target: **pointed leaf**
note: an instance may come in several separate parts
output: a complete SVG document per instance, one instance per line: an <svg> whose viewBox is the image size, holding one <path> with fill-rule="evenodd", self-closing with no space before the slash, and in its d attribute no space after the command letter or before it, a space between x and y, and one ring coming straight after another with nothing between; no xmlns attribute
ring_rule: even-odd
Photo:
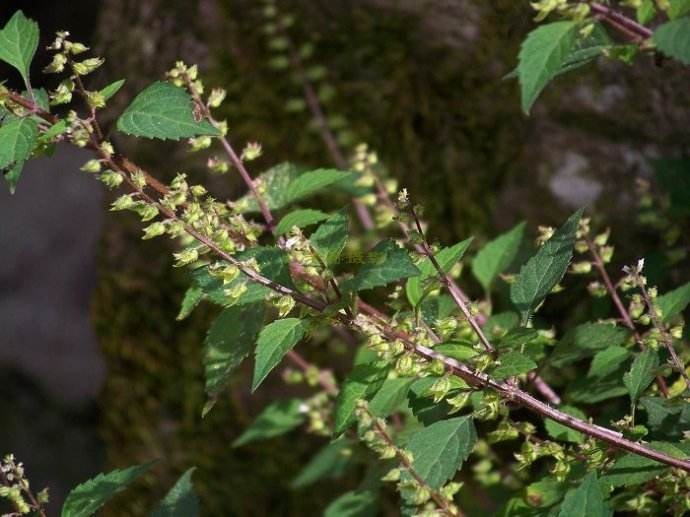
<svg viewBox="0 0 690 517"><path fill-rule="evenodd" d="M192 477L195 467L192 467L183 473L182 475L153 512L151 513L151 517L197 517L199 513L199 503L192 482Z"/></svg>
<svg viewBox="0 0 690 517"><path fill-rule="evenodd" d="M310 460L291 483L291 488L300 488L308 486L324 478L336 478L341 476L350 463L351 456L350 449L354 444L351 440L343 436L329 443L324 447L313 457Z"/></svg>
<svg viewBox="0 0 690 517"><path fill-rule="evenodd" d="M422 280L439 274L429 258L424 258L417 266L420 271L420 275L410 278L406 284L406 293L409 301L415 308L423 298ZM435 256L435 258L442 270L446 273L462 258L473 241L473 236L451 247L445 248L439 251Z"/></svg>
<svg viewBox="0 0 690 517"><path fill-rule="evenodd" d="M411 260L407 251L398 247L392 240L386 240L378 244L366 257L364 264L353 278L341 284L344 290L360 291L387 285L393 282L420 274L419 270Z"/></svg>
<svg viewBox="0 0 690 517"><path fill-rule="evenodd" d="M336 400L334 412L334 434L338 435L345 431L355 420L355 414L356 404L358 400L367 398L380 389L386 375L386 371L373 364L362 364L355 367L345 380Z"/></svg>
<svg viewBox="0 0 690 517"><path fill-rule="evenodd" d="M607 503L603 492L598 480L596 472L589 472L583 479L578 487L570 490L566 494L557 517L607 517L612 515L612 511L610 507Z"/></svg>
<svg viewBox="0 0 690 517"><path fill-rule="evenodd" d="M659 360L657 352L651 349L647 349L639 354L633 362L630 371L625 374L623 378L624 384L628 390L632 403L635 403L640 396L652 382L656 375L656 371L659 366Z"/></svg>
<svg viewBox="0 0 690 517"><path fill-rule="evenodd" d="M125 83L125 79L121 79L113 82L108 85L99 91L100 94L106 102L108 100L112 97L118 92Z"/></svg>
<svg viewBox="0 0 690 517"><path fill-rule="evenodd" d="M36 22L26 17L21 10L18 10L7 23L4 28L0 31L0 59L17 69L28 86L29 80L29 73L30 65L38 46L39 38L39 28Z"/></svg>
<svg viewBox="0 0 690 517"><path fill-rule="evenodd" d="M570 217L521 269L519 275L511 286L511 299L520 312L524 323L528 320L534 311L563 277L571 260L577 229L583 211L581 208Z"/></svg>
<svg viewBox="0 0 690 517"><path fill-rule="evenodd" d="M537 368L537 364L533 360L521 353L517 352L509 352L509 353L502 355L500 359L501 363L492 373L492 376L498 379L502 379L519 375L528 372Z"/></svg>
<svg viewBox="0 0 690 517"><path fill-rule="evenodd" d="M303 228L320 222L328 218L328 214L318 210L308 209L300 209L289 213L282 217L282 218L276 227L275 232L278 236L289 232L294 225L299 228Z"/></svg>
<svg viewBox="0 0 690 517"><path fill-rule="evenodd" d="M262 329L259 335L255 352L256 356L252 388L252 392L256 390L266 377L280 362L287 352L293 348L304 336L309 324L308 320L303 320L296 318L285 318L273 322Z"/></svg>
<svg viewBox="0 0 690 517"><path fill-rule="evenodd" d="M656 44L657 48L669 57L674 58L687 65L690 65L690 18L686 17L682 17L663 24L656 28L652 37L652 41Z"/></svg>
<svg viewBox="0 0 690 517"><path fill-rule="evenodd" d="M287 202L290 203L309 196L329 186L349 178L353 176L353 173L343 171L335 169L318 169L303 173L294 179L289 185L286 192Z"/></svg>
<svg viewBox="0 0 690 517"><path fill-rule="evenodd" d="M667 321L684 310L690 302L690 282L689 282L671 291L660 296L655 301L655 305L662 311L662 320Z"/></svg>
<svg viewBox="0 0 690 517"><path fill-rule="evenodd" d="M616 326L609 323L586 323L569 329L557 344L550 358L552 366L560 367L591 356L601 350L611 347L619 346L625 343L630 333L628 329Z"/></svg>
<svg viewBox="0 0 690 517"><path fill-rule="evenodd" d="M531 32L523 42L519 55L518 74L521 88L522 110L528 114L537 97L550 80L555 77L575 46L577 39L578 23L570 21L560 21L540 26Z"/></svg>
<svg viewBox="0 0 690 517"><path fill-rule="evenodd" d="M474 275L486 291L490 290L491 285L495 278L504 271L514 260L519 250L524 237L525 223L523 222L486 244L477 254L472 263L472 270Z"/></svg>
<svg viewBox="0 0 690 517"><path fill-rule="evenodd" d="M148 138L177 140L202 135L218 136L220 132L206 120L196 121L193 112L193 101L187 92L183 89L166 82L155 82L139 93L117 121L117 128L121 131L131 135Z"/></svg>
<svg viewBox="0 0 690 517"><path fill-rule="evenodd" d="M615 371L627 360L630 355L630 353L628 349L618 346L611 346L599 352L593 357L587 376L590 377L604 377Z"/></svg>
<svg viewBox="0 0 690 517"><path fill-rule="evenodd" d="M409 389L415 379L411 378L401 378L389 378L384 381L380 389L378 390L369 403L369 409L376 417L385 418L399 409L403 403L406 403Z"/></svg>
<svg viewBox="0 0 690 517"><path fill-rule="evenodd" d="M305 418L301 408L303 402L298 399L290 399L275 402L266 407L262 413L258 416L251 426L244 431L232 444L233 447L238 447L257 440L262 440L272 438L286 433L294 429L303 423Z"/></svg>
<svg viewBox="0 0 690 517"><path fill-rule="evenodd" d="M310 242L315 251L328 266L335 264L343 250L347 241L349 220L347 212L343 210L334 214L321 224L317 229L310 237Z"/></svg>
<svg viewBox="0 0 690 517"><path fill-rule="evenodd" d="M200 287L192 286L186 291L178 314L176 318L179 321L183 320L188 317L204 298L204 291Z"/></svg>
<svg viewBox="0 0 690 517"><path fill-rule="evenodd" d="M6 169L5 178L9 185L11 192L14 192L18 180L24 163L32 153L37 142L38 136L38 126L36 121L31 118L12 118L0 127L0 169Z"/></svg>
<svg viewBox="0 0 690 517"><path fill-rule="evenodd" d="M377 513L377 497L372 491L364 490L347 492L336 499L325 509L323 516L326 517L374 517Z"/></svg>
<svg viewBox="0 0 690 517"><path fill-rule="evenodd" d="M232 307L224 309L211 325L205 341L205 356L204 360L206 383L206 391L209 397L215 397L227 382L230 375L250 353L255 343L263 324L264 312L264 304L261 302L252 304Z"/></svg>
<svg viewBox="0 0 690 517"><path fill-rule="evenodd" d="M456 472L461 468L463 462L469 455L474 447L477 437L471 416L463 416L437 422L415 433L406 445L406 449L412 453L414 470L433 488L439 488L455 476Z"/></svg>
<svg viewBox="0 0 690 517"><path fill-rule="evenodd" d="M132 482L144 473L151 465L151 463L129 467L125 469L115 470L105 474L99 474L95 477L79 485L71 490L64 502L61 513L61 517L87 517L92 515L115 495L123 490Z"/></svg>

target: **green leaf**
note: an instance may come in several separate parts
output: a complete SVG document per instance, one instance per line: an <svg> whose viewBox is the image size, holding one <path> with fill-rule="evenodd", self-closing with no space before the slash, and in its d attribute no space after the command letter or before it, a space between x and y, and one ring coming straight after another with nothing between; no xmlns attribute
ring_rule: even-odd
<svg viewBox="0 0 690 517"><path fill-rule="evenodd" d="M604 377L614 372L629 358L630 354L628 349L618 346L611 346L597 353L596 353L591 363L587 376L590 377Z"/></svg>
<svg viewBox="0 0 690 517"><path fill-rule="evenodd" d="M685 15L690 12L690 0L670 0L670 7L667 12L671 20L675 19ZM651 2L651 0L647 0L645 1Z"/></svg>
<svg viewBox="0 0 690 517"><path fill-rule="evenodd" d="M593 404L609 399L619 397L627 394L628 390L623 384L620 374L623 371L617 370L616 375L611 375L603 379L594 379L583 377L579 378L569 386L567 395L572 401Z"/></svg>
<svg viewBox="0 0 690 517"><path fill-rule="evenodd" d="M49 143L54 138L62 134L68 130L69 126L65 119L61 119L50 127L43 133L39 135L38 140L41 143Z"/></svg>
<svg viewBox="0 0 690 517"><path fill-rule="evenodd" d="M524 237L525 223L523 222L486 244L477 254L472 263L472 271L474 275L487 292L489 291L492 283L497 276L503 272L513 261L517 255Z"/></svg>
<svg viewBox="0 0 690 517"><path fill-rule="evenodd" d="M406 292L408 299L413 307L417 306L423 297L422 281L430 277L439 275L430 258L424 258L417 266L420 271L420 275L410 278L406 284ZM436 260L443 271L446 273L462 258L473 241L473 236L453 246L442 249L435 256Z"/></svg>
<svg viewBox="0 0 690 517"><path fill-rule="evenodd" d="M671 291L660 296L655 300L655 304L662 312L662 321L667 321L684 310L690 302L690 282L689 282Z"/></svg>
<svg viewBox="0 0 690 517"><path fill-rule="evenodd" d="M668 467L651 459L632 453L627 453L619 458L602 478L602 482L613 487L628 486L644 483L658 476L668 469ZM648 446L653 449L677 458L686 458L690 450L690 444L686 443L678 443L674 444L662 442L651 442Z"/></svg>
<svg viewBox="0 0 690 517"><path fill-rule="evenodd" d="M535 369L537 368L537 364L533 360L519 352L510 352L500 357L501 365L499 366L493 371L492 376L498 379L502 379L519 375Z"/></svg>
<svg viewBox="0 0 690 517"><path fill-rule="evenodd" d="M523 111L528 114L537 97L547 84L558 74L561 67L571 53L576 44L579 24L571 21L560 21L539 26L529 34L522 44L519 56L519 62L517 70L521 89L521 101Z"/></svg>
<svg viewBox="0 0 690 517"><path fill-rule="evenodd" d="M436 345L434 348L435 351L446 357L450 357L459 361L466 361L478 355L478 353L471 342L455 341L451 341Z"/></svg>
<svg viewBox="0 0 690 517"><path fill-rule="evenodd" d="M260 302L252 304L227 308L223 310L210 326L205 342L205 355L204 360L206 384L206 391L209 397L215 397L226 384L230 375L250 353L255 343L263 324L264 312L264 304Z"/></svg>
<svg viewBox="0 0 690 517"><path fill-rule="evenodd" d="M563 337L557 344L550 358L551 364L556 367L561 367L584 358L589 357L601 350L611 347L619 346L625 343L630 333L628 329L616 326L609 323L586 323L569 329Z"/></svg>
<svg viewBox="0 0 690 517"><path fill-rule="evenodd" d="M349 439L343 436L329 443L318 452L303 468L295 479L291 482L291 488L302 488L310 485L322 479L331 478L331 479L340 477L349 465L351 457L350 450L353 446L353 442Z"/></svg>
<svg viewBox="0 0 690 517"><path fill-rule="evenodd" d="M436 404L429 394L429 390L439 378L430 376L416 380L409 389L408 394L408 402L414 416L427 427L445 418L453 408L444 400Z"/></svg>
<svg viewBox="0 0 690 517"><path fill-rule="evenodd" d="M651 431L653 437L662 437L665 439L680 440L684 433L690 426L690 405L682 399L666 399L658 397L641 397L640 402L647 414L647 420L646 425Z"/></svg>
<svg viewBox="0 0 690 517"><path fill-rule="evenodd" d="M267 376L280 362L287 352L293 348L304 336L310 321L296 318L286 318L274 321L262 329L259 335L255 352L255 364L252 388L252 393L256 390Z"/></svg>
<svg viewBox="0 0 690 517"><path fill-rule="evenodd" d="M377 512L377 498L375 492L361 490L347 492L336 499L324 510L324 517L374 517Z"/></svg>
<svg viewBox="0 0 690 517"><path fill-rule="evenodd" d="M301 411L302 401L298 399L289 399L275 402L266 407L262 413L258 416L251 426L244 431L232 444L233 447L238 447L254 441L272 438L286 433L294 429L303 423L305 418Z"/></svg>
<svg viewBox="0 0 690 517"><path fill-rule="evenodd" d="M511 299L514 304L521 314L524 324L540 304L563 277L571 260L576 233L584 209L580 209L572 215L568 219L521 269L519 275L511 286Z"/></svg>
<svg viewBox="0 0 690 517"><path fill-rule="evenodd" d="M117 121L117 128L121 131L131 135L148 138L177 140L202 135L218 136L221 132L206 120L196 121L193 112L193 100L186 91L169 83L160 81L154 83L139 93Z"/></svg>
<svg viewBox="0 0 690 517"><path fill-rule="evenodd" d="M368 259L353 278L343 283L341 287L345 290L359 291L387 285L393 282L420 274L419 270L411 260L407 251L398 247L393 241L387 240L379 243L368 255L372 259Z"/></svg>
<svg viewBox="0 0 690 517"><path fill-rule="evenodd" d="M206 266L193 271L194 283L203 290L206 298L210 301L223 307L247 304L263 301L272 292L269 288L252 281L242 273L234 281L224 285L222 280L209 274ZM239 253L234 257L241 261L255 259L259 266L262 275L282 285L289 287L294 287L289 273L289 261L286 252L276 247L264 247L258 246ZM246 290L238 300L229 301L226 290L231 290L242 285L246 286Z"/></svg>
<svg viewBox="0 0 690 517"><path fill-rule="evenodd" d="M383 383L381 387L369 402L369 409L376 417L384 418L397 411L404 404L406 404L408 391L415 379L409 378L388 378Z"/></svg>
<svg viewBox="0 0 690 517"><path fill-rule="evenodd" d="M36 121L31 118L13 118L0 127L0 169L6 169L5 178L9 185L11 193L14 193L23 165L33 151L38 139L38 126Z"/></svg>
<svg viewBox="0 0 690 517"><path fill-rule="evenodd" d="M381 386L384 380L386 371L373 364L362 364L356 366L344 381L335 403L334 416L334 434L338 435L345 431L355 420L355 412L357 400L365 399L376 392Z"/></svg>
<svg viewBox="0 0 690 517"><path fill-rule="evenodd" d="M656 45L658 49L668 56L674 58L687 65L690 65L690 18L683 17L668 22L657 27L653 33L652 40Z"/></svg>
<svg viewBox="0 0 690 517"><path fill-rule="evenodd" d="M657 352L651 349L647 349L639 354L634 360L630 370L623 377L623 382L628 390L633 405L640 396L652 382L656 375L656 371L659 366L659 360Z"/></svg>
<svg viewBox="0 0 690 517"><path fill-rule="evenodd" d="M558 517L607 517L612 515L612 510L606 501L605 496L599 483L596 472L589 472L583 479L577 488L571 489L567 492L561 505Z"/></svg>
<svg viewBox="0 0 690 517"><path fill-rule="evenodd" d="M319 226L309 239L312 246L321 259L329 266L331 266L336 263L345 247L347 241L349 220L348 215L346 210L341 210L331 216Z"/></svg>
<svg viewBox="0 0 690 517"><path fill-rule="evenodd" d="M28 88L29 80L30 65L38 46L39 38L39 27L36 22L26 17L21 10L18 10L7 23L4 28L0 31L0 60L9 64L19 71Z"/></svg>
<svg viewBox="0 0 690 517"><path fill-rule="evenodd" d="M196 286L193 286L188 288L185 294L178 314L176 318L179 321L186 319L188 317L204 298L204 290Z"/></svg>
<svg viewBox="0 0 690 517"><path fill-rule="evenodd" d="M112 97L118 92L125 83L125 79L121 79L113 82L108 85L99 91L105 101L109 100Z"/></svg>
<svg viewBox="0 0 690 517"><path fill-rule="evenodd" d="M477 438L476 432L471 416L463 416L437 422L415 433L406 445L406 449L412 453L414 470L433 488L440 488L449 480L453 478L473 449Z"/></svg>
<svg viewBox="0 0 690 517"><path fill-rule="evenodd" d="M637 21L641 24L646 24L652 20L656 14L656 8L653 0L642 0L639 6L636 10L636 15Z"/></svg>
<svg viewBox="0 0 690 517"><path fill-rule="evenodd" d="M318 210L308 209L298 209L283 216L275 229L275 233L278 235L286 234L293 226L297 226L299 228L303 228L320 222L328 218L328 214Z"/></svg>
<svg viewBox="0 0 690 517"><path fill-rule="evenodd" d="M294 179L288 186L286 195L288 204L307 197L325 188L352 176L352 173L334 169L318 169L303 173Z"/></svg>
<svg viewBox="0 0 690 517"><path fill-rule="evenodd" d="M551 437L557 440L566 441L577 443L581 443L584 441L584 437L581 433L548 418L545 418L544 423L546 430ZM562 406L559 406L559 409L569 415L582 419L587 420L585 413L575 407L566 405Z"/></svg>
<svg viewBox="0 0 690 517"><path fill-rule="evenodd" d="M192 482L192 477L195 467L192 467L183 473L182 475L153 512L151 513L151 517L196 517L199 513L199 503Z"/></svg>
<svg viewBox="0 0 690 517"><path fill-rule="evenodd" d="M129 467L125 469L115 470L105 474L99 474L95 477L79 485L71 490L64 502L61 513L61 517L87 517L92 515L115 495L123 490L131 483L145 472L151 465L151 463Z"/></svg>

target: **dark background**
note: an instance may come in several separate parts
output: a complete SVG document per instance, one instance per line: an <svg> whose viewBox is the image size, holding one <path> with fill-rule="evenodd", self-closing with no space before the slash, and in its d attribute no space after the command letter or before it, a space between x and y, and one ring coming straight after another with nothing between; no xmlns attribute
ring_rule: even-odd
<svg viewBox="0 0 690 517"><path fill-rule="evenodd" d="M171 269L167 244L140 240L137 220L128 215L106 213L109 195L77 169L88 155L61 147L54 157L33 161L25 171L15 196L0 192L0 392L0 452L13 452L26 463L34 487L50 486L57 509L68 488L100 471L160 458L154 472L107 511L112 515L142 515L184 469L197 464L196 484L207 515L312 515L357 480L319 484L319 490L296 494L287 487L290 478L323 441L297 434L235 451L228 445L257 412L283 388L277 376L253 398L247 394L247 371L240 373L229 397L203 422L199 417L204 400L200 348L213 311L204 308L182 324L174 320L188 280L183 272ZM673 63L657 64L645 57L634 67L608 62L561 78L546 90L529 119L520 113L516 82L501 79L514 68L520 41L533 26L528 2L465 0L395 1L391 0L285 1L279 7L294 14L293 39L316 43L312 63L325 66L336 96L325 105L327 113L345 118L345 143L368 142L395 177L424 205L434 238L449 243L473 234L479 243L525 218L530 224L557 224L576 207L588 205L597 222L612 225L617 254L614 268L647 254L662 286L681 280L685 273L667 268L655 232L635 224L635 178L654 179L649 159L687 154L688 72ZM229 89L226 111L234 142L261 140L266 156L251 167L254 172L286 159L313 166L330 166L330 160L306 113L285 111L285 102L301 93L288 74L269 68L271 54L261 33L262 18L256 1L103 0L4 2L0 19L2 24L18 6L41 25L41 47L32 68L34 86L55 86L52 76L42 83L40 71L50 60L44 49L55 30L66 29L108 61L90 80L99 87L125 76L128 81L103 119L111 122L132 96L180 59L198 63L208 83ZM207 178L203 166L207 156L189 154L183 147L170 144L140 145L114 135L114 142L163 180L183 169L227 197L242 193L241 184L227 176ZM15 72L0 65L0 76L18 86ZM551 314L563 325L566 301ZM478 288L466 274L466 287L472 292Z"/></svg>

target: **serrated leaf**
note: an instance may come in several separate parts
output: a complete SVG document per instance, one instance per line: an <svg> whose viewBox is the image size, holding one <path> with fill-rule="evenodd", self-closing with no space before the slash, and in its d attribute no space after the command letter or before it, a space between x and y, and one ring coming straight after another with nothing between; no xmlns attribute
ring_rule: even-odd
<svg viewBox="0 0 690 517"><path fill-rule="evenodd" d="M602 478L602 482L613 487L637 485L648 481L656 477L666 471L669 467L648 458L632 453L627 453L616 460L614 464ZM653 449L677 458L686 458L690 451L690 444L686 443L677 443L673 444L664 442L652 442L647 445Z"/></svg>
<svg viewBox="0 0 690 517"><path fill-rule="evenodd" d="M293 164L288 162L284 162L277 165L260 174L254 181L262 193L262 197L264 201L271 210L277 210L286 206L289 202L287 195L288 187L292 181L305 171ZM250 192L235 202L236 209L243 213L259 212L259 206L253 194Z"/></svg>
<svg viewBox="0 0 690 517"><path fill-rule="evenodd" d="M353 446L353 442L349 439L343 436L329 443L324 447L313 457L309 461L303 468L295 479L291 482L291 488L302 488L310 485L322 479L329 478L339 478L350 464L351 454L345 454Z"/></svg>
<svg viewBox="0 0 690 517"><path fill-rule="evenodd" d="M21 10L17 10L1 31L0 29L0 59L17 69L28 86L30 66L38 46L39 38L39 27L36 22L26 17Z"/></svg>
<svg viewBox="0 0 690 517"><path fill-rule="evenodd" d="M252 392L256 390L267 376L280 362L286 353L294 347L304 336L309 324L308 320L303 320L296 318L286 318L274 321L262 329L259 335L255 352L255 365L252 386Z"/></svg>
<svg viewBox="0 0 690 517"><path fill-rule="evenodd" d="M345 247L347 241L349 221L347 211L343 210L332 215L318 227L316 231L309 238L311 245L322 260L329 266L331 266L336 263Z"/></svg>
<svg viewBox="0 0 690 517"><path fill-rule="evenodd" d="M418 275L420 271L411 260L407 251L399 247L391 240L381 241L368 255L366 261L354 277L341 285L344 290L360 291L387 285L393 282Z"/></svg>
<svg viewBox="0 0 690 517"><path fill-rule="evenodd" d="M625 343L630 333L627 329L607 323L593 323L589 322L569 329L557 344L550 358L552 366L561 367L593 355L599 351L610 347L619 346Z"/></svg>
<svg viewBox="0 0 690 517"><path fill-rule="evenodd" d="M206 120L196 121L193 112L193 100L186 91L169 83L160 81L152 84L139 93L119 118L117 122L117 128L121 131L131 135L148 138L176 140L203 135L220 136L220 131Z"/></svg>
<svg viewBox="0 0 690 517"><path fill-rule="evenodd" d="M608 504L598 480L596 472L589 472L583 479L577 488L572 489L567 492L561 505L558 517L607 517L612 515L612 510Z"/></svg>
<svg viewBox="0 0 690 517"><path fill-rule="evenodd" d="M532 31L522 43L517 70L521 88L521 101L523 111L528 114L537 97L551 79L558 75L560 68L571 53L576 44L579 24L571 21L559 21L540 26Z"/></svg>
<svg viewBox="0 0 690 517"><path fill-rule="evenodd" d="M475 428L471 416L463 416L437 422L415 433L406 445L406 449L412 453L414 470L421 477L433 488L440 488L449 480L453 478L473 449L477 438Z"/></svg>
<svg viewBox="0 0 690 517"><path fill-rule="evenodd" d="M286 234L293 227L303 228L318 223L328 218L328 214L318 210L308 209L300 209L289 213L282 217L275 229L275 233L278 235Z"/></svg>
<svg viewBox="0 0 690 517"><path fill-rule="evenodd" d="M690 282L689 282L669 292L659 296L655 301L655 305L662 311L662 321L667 321L684 310L690 302Z"/></svg>
<svg viewBox="0 0 690 517"><path fill-rule="evenodd" d="M604 377L614 372L629 358L630 354L628 349L618 346L612 346L595 354L592 360L587 376L590 377Z"/></svg>
<svg viewBox="0 0 690 517"><path fill-rule="evenodd" d="M549 435L554 439L563 441L567 441L575 443L581 443L584 441L584 437L581 433L548 418L547 417L544 421L545 428ZM563 405L565 406L559 406L559 410L569 415L586 420L587 418L584 412L573 406Z"/></svg>
<svg viewBox="0 0 690 517"><path fill-rule="evenodd" d="M407 395L411 385L415 380L411 378L389 378L385 380L380 388L372 398L369 403L369 409L376 417L384 418L398 410L407 400Z"/></svg>
<svg viewBox="0 0 690 517"><path fill-rule="evenodd" d="M533 360L521 353L517 352L510 352L500 357L501 365L494 369L491 375L497 379L502 379L519 375L528 372L537 368L537 364Z"/></svg>
<svg viewBox="0 0 690 517"><path fill-rule="evenodd" d="M447 416L452 408L444 399L436 404L428 394L429 390L438 379L437 377L426 377L417 380L412 384L408 392L408 402L414 416L427 427Z"/></svg>
<svg viewBox="0 0 690 517"><path fill-rule="evenodd" d="M179 321L183 320L188 317L204 298L204 291L200 287L192 286L186 290L179 312L176 318Z"/></svg>
<svg viewBox="0 0 690 517"><path fill-rule="evenodd" d="M252 281L242 274L228 284L224 285L222 280L210 275L206 266L193 271L194 283L203 290L206 298L210 301L223 307L248 304L263 301L272 292L269 288ZM292 288L294 287L289 270L289 261L286 252L276 247L265 247L257 246L236 254L235 258L241 261L255 259L262 275L282 285ZM231 304L225 291L234 289L242 285L246 286L246 290L239 299L233 299Z"/></svg>
<svg viewBox="0 0 690 517"><path fill-rule="evenodd" d="M296 177L288 186L286 196L289 203L305 198L327 187L353 176L352 173L343 171L336 169L319 169L308 171Z"/></svg>
<svg viewBox="0 0 690 517"><path fill-rule="evenodd" d="M151 517L197 517L199 513L199 503L192 482L192 477L195 467L192 467L183 473L182 475L153 512L151 513Z"/></svg>
<svg viewBox="0 0 690 517"><path fill-rule="evenodd" d="M377 498L374 492L365 490L347 492L339 497L328 505L324 512L324 517L375 517L377 510Z"/></svg>
<svg viewBox="0 0 690 517"><path fill-rule="evenodd" d="M61 517L87 517L92 515L115 495L123 490L149 468L152 464L144 464L110 472L105 474L99 474L95 477L79 485L70 491L62 505Z"/></svg>
<svg viewBox="0 0 690 517"><path fill-rule="evenodd" d="M486 244L477 254L472 263L472 271L474 275L487 292L490 290L492 282L500 274L511 264L517 255L524 237L525 223L521 222L509 231L500 235L495 239Z"/></svg>
<svg viewBox="0 0 690 517"><path fill-rule="evenodd" d="M656 375L656 371L659 366L659 359L656 350L647 349L640 353L634 360L630 370L623 377L623 382L628 390L633 405L640 396L652 382Z"/></svg>
<svg viewBox="0 0 690 517"><path fill-rule="evenodd" d="M690 18L683 17L668 22L657 27L653 33L652 40L656 45L658 49L668 56L674 58L687 65L690 65Z"/></svg>
<svg viewBox="0 0 690 517"><path fill-rule="evenodd" d="M690 0L669 0L670 6L667 12L671 20L681 17L690 12ZM652 0L646 0L650 2Z"/></svg>
<svg viewBox="0 0 690 517"><path fill-rule="evenodd" d="M425 258L416 266L420 269L420 274L409 279L406 284L406 292L408 299L413 307L416 307L423 298L422 282L426 279L439 274L429 258ZM462 258L473 241L473 236L451 247L444 248L435 255L435 258L442 270L446 273Z"/></svg>
<svg viewBox="0 0 690 517"><path fill-rule="evenodd" d="M99 91L100 94L106 102L108 100L112 97L118 92L125 83L125 79L121 79L113 82L108 85Z"/></svg>
<svg viewBox="0 0 690 517"><path fill-rule="evenodd" d="M378 391L384 381L386 372L376 365L368 364L362 364L356 366L344 381L335 403L334 416L334 434L338 435L345 431L354 421L354 416L357 400L365 399Z"/></svg>
<svg viewBox="0 0 690 517"><path fill-rule="evenodd" d="M690 405L682 399L666 399L658 397L643 397L639 400L641 405L647 413L647 418L646 427L650 429L652 437L677 440L681 439L684 433L690 426Z"/></svg>
<svg viewBox="0 0 690 517"><path fill-rule="evenodd" d="M511 286L511 300L521 314L524 324L534 311L564 276L572 256L576 233L584 209L580 209L572 215L568 219L521 269L519 275Z"/></svg>
<svg viewBox="0 0 690 517"><path fill-rule="evenodd" d="M31 118L12 118L4 123L0 128L0 169L6 170L5 178L10 187L10 191L13 193L20 175L23 165L33 151L38 139L38 126L36 121Z"/></svg>
<svg viewBox="0 0 690 517"><path fill-rule="evenodd" d="M303 402L298 399L288 399L274 402L268 406L260 413L256 419L232 444L233 447L238 447L254 441L272 438L286 433L294 429L303 423L305 419L304 415L301 410Z"/></svg>
<svg viewBox="0 0 690 517"><path fill-rule="evenodd" d="M205 342L205 350L204 361L206 385L206 391L209 397L215 397L227 382L230 375L250 353L255 343L263 324L264 312L264 304L260 302L252 304L225 308L210 326Z"/></svg>

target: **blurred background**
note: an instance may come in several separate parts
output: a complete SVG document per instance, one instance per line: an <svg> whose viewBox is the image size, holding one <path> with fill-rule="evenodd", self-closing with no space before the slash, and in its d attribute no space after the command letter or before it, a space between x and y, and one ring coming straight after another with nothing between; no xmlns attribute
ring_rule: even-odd
<svg viewBox="0 0 690 517"><path fill-rule="evenodd" d="M139 222L132 215L106 213L111 194L78 170L89 153L59 147L54 156L30 162L14 196L0 188L0 452L14 452L25 464L35 487L50 486L55 509L71 486L101 471L160 458L152 473L106 510L106 515L143 515L189 465L198 465L195 481L206 515L316 515L336 495L357 484L357 476L324 483L306 493L289 489L289 482L309 456L326 441L297 433L237 450L228 445L276 393L286 391L277 375L254 397L247 390L249 371L240 371L228 397L202 422L200 415L204 401L201 346L214 310L204 307L183 323L174 320L189 280L183 271L172 269L167 243L140 240ZM650 160L687 155L690 93L687 68L644 58L635 66L606 62L561 78L548 88L528 119L520 112L517 83L503 78L515 67L520 42L533 26L528 2L467 0L279 0L279 9L294 17L289 36L305 55L303 66L341 148L347 153L359 142L367 142L390 172L425 208L433 237L449 244L472 233L481 242L525 219L531 224L557 224L576 207L587 205L598 223L612 226L617 253L614 268L646 254L652 279L663 287L677 281L688 272L667 266L677 260L653 224L637 225L637 179L647 179L658 193ZM255 173L285 159L309 166L332 166L332 160L303 100L303 85L279 63L267 37L260 3L248 0L36 0L2 2L0 24L19 8L41 25L41 46L34 64L35 86L55 87L38 79L49 59L44 49L56 30L66 29L107 59L101 71L90 79L100 87L118 78L128 78L103 119L110 124L140 89L161 77L179 59L198 64L207 84L228 89L225 111L234 143L261 141L265 156L251 166ZM139 144L115 135L115 144L164 181L181 170L230 198L244 192L231 175L206 177L206 153L190 154L183 144ZM568 324L555 307L553 316ZM468 290L477 289L466 274ZM6 67L1 77L15 77Z"/></svg>

